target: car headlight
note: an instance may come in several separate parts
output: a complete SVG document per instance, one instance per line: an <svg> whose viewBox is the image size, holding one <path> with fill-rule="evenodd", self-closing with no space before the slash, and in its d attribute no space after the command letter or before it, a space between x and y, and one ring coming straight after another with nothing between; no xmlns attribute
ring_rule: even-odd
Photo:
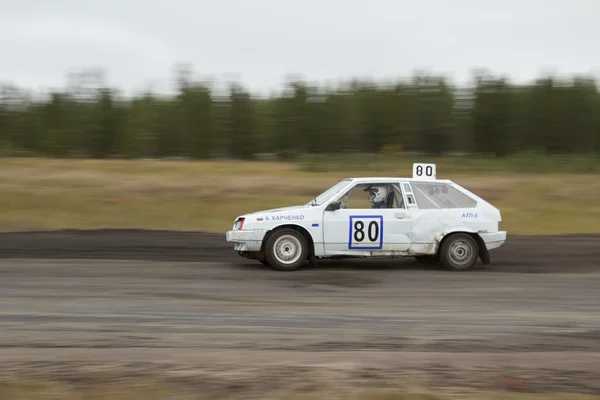
<svg viewBox="0 0 600 400"><path fill-rule="evenodd" d="M241 230L243 228L244 218L239 218L241 219L236 220L233 226L233 230Z"/></svg>

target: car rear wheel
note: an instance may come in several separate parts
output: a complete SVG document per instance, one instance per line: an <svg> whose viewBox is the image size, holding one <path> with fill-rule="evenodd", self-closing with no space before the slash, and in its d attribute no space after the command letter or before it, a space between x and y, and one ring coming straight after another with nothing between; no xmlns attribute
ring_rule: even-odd
<svg viewBox="0 0 600 400"><path fill-rule="evenodd" d="M306 260L308 252L308 246L306 240L302 234L293 229L282 229L274 232L268 239L265 247L266 253L266 260L274 269L282 271L292 271L298 269Z"/></svg>
<svg viewBox="0 0 600 400"><path fill-rule="evenodd" d="M472 268L476 263L479 256L479 251L477 243L470 235L462 233L456 233L458 234L453 234L444 241L440 250L440 260L445 267L455 270L467 270Z"/></svg>

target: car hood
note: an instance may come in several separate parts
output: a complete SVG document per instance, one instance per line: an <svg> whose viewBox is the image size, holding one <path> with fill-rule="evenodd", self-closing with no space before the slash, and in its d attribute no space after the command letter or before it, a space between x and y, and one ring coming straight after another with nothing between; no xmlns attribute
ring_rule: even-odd
<svg viewBox="0 0 600 400"><path fill-rule="evenodd" d="M314 207L307 205L299 205L295 206L291 206L272 209L263 210L250 213L249 213L244 216L254 216L258 215L271 214L280 212L293 211L298 211L308 209Z"/></svg>

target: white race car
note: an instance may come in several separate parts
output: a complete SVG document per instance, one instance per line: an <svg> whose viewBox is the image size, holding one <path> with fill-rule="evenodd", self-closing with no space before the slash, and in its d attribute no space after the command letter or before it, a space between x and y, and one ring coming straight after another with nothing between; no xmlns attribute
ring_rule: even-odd
<svg viewBox="0 0 600 400"><path fill-rule="evenodd" d="M498 230L502 215L499 210L486 201L454 182L436 178L436 165L414 163L412 178L348 178L340 181L305 205L266 210L238 216L235 220L232 230L226 233L226 241L234 243L234 249L243 257L255 259L280 271L296 270L307 261L316 266L316 259L335 258L383 258L414 257L425 262L440 262L446 267L457 270L471 269L479 258L483 264L490 264L489 250L500 247L506 241L506 232Z"/></svg>

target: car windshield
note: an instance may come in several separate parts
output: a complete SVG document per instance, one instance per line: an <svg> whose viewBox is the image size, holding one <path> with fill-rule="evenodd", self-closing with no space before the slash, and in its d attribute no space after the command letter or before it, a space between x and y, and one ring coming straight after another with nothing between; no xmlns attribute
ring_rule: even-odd
<svg viewBox="0 0 600 400"><path fill-rule="evenodd" d="M328 200L334 195L338 192L350 182L350 179L345 179L340 181L316 197L310 202L308 204L313 206L317 206L322 204Z"/></svg>

